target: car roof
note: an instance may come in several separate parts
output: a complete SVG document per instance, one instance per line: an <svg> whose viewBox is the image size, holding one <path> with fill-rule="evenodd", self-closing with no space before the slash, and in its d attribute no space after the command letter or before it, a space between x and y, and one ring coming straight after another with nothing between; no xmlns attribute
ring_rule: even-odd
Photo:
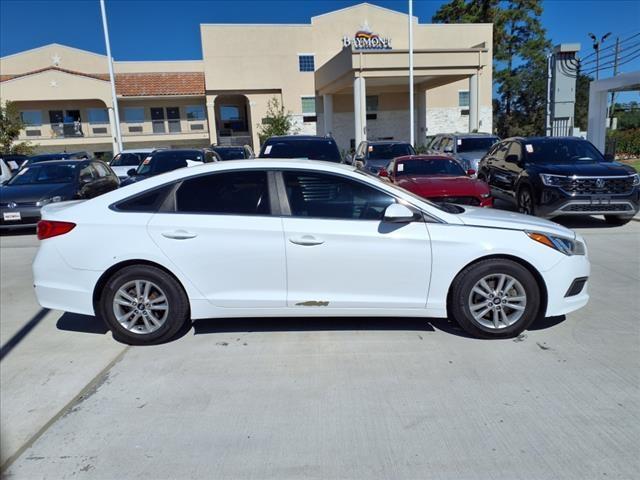
<svg viewBox="0 0 640 480"><path fill-rule="evenodd" d="M452 157L444 155L432 154L434 155L426 154L420 154L416 155L407 155L394 158L393 160L400 160L404 161L417 160L443 160L456 161Z"/></svg>
<svg viewBox="0 0 640 480"><path fill-rule="evenodd" d="M400 140L367 140L366 142L369 144L409 144L409 142Z"/></svg>
<svg viewBox="0 0 640 480"><path fill-rule="evenodd" d="M151 153L157 150L158 149L152 148L142 148L138 149L125 149L120 152L121 153Z"/></svg>
<svg viewBox="0 0 640 480"><path fill-rule="evenodd" d="M36 162L25 168L30 168L35 166L44 165L46 164L46 166L64 164L79 164L83 162L99 162L95 159L84 159L72 158L70 159L62 159L52 160L44 162Z"/></svg>
<svg viewBox="0 0 640 480"><path fill-rule="evenodd" d="M218 145L220 146L215 146L209 147L212 149L244 149L244 146L236 145Z"/></svg>
<svg viewBox="0 0 640 480"><path fill-rule="evenodd" d="M318 141L322 140L324 141L328 140L335 141L332 137L325 136L303 135L284 135L282 136L273 136L268 138L267 141L274 140L299 141L308 140L314 141L314 140Z"/></svg>
<svg viewBox="0 0 640 480"><path fill-rule="evenodd" d="M525 137L515 136L517 137L512 137L504 139L505 140L516 141L514 140L525 141L539 141L543 140L560 141L560 140L565 141L588 141L580 137L566 136L539 136Z"/></svg>

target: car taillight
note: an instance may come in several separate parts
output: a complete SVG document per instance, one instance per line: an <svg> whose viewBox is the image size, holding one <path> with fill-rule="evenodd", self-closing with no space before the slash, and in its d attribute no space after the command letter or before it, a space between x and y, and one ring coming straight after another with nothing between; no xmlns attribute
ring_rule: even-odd
<svg viewBox="0 0 640 480"><path fill-rule="evenodd" d="M75 223L58 221L40 220L37 225L37 236L39 240L42 240L65 234L71 231L76 225Z"/></svg>

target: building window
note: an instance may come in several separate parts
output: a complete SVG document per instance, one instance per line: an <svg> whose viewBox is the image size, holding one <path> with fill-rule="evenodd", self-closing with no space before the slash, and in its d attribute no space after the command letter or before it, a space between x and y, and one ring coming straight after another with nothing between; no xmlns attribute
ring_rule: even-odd
<svg viewBox="0 0 640 480"><path fill-rule="evenodd" d="M180 133L181 131L180 116L179 107L167 107L166 110L168 122L169 132L172 133Z"/></svg>
<svg viewBox="0 0 640 480"><path fill-rule="evenodd" d="M374 112L378 111L378 103L379 97L377 96L366 96L366 111L369 112Z"/></svg>
<svg viewBox="0 0 640 480"><path fill-rule="evenodd" d="M144 107L125 107L124 112L125 122L130 123L142 123L144 120Z"/></svg>
<svg viewBox="0 0 640 480"><path fill-rule="evenodd" d="M236 121L241 120L240 108L235 105L222 105L220 108L220 117L222 121Z"/></svg>
<svg viewBox="0 0 640 480"><path fill-rule="evenodd" d="M316 113L316 101L315 97L311 96L312 97L302 97L301 99L302 109L302 113L305 115L312 115Z"/></svg>
<svg viewBox="0 0 640 480"><path fill-rule="evenodd" d="M460 91L458 92L459 102L459 107L464 107L468 108L470 103L469 102L469 91Z"/></svg>
<svg viewBox="0 0 640 480"><path fill-rule="evenodd" d="M298 54L299 64L299 72L313 72L315 69L314 55L306 54Z"/></svg>
<svg viewBox="0 0 640 480"><path fill-rule="evenodd" d="M87 110L89 123L92 124L108 124L109 122L108 112L107 109L97 108L91 108Z"/></svg>
<svg viewBox="0 0 640 480"><path fill-rule="evenodd" d="M22 123L26 126L38 126L42 125L42 112L37 110L32 110L30 111L20 111L20 115Z"/></svg>
<svg viewBox="0 0 640 480"><path fill-rule="evenodd" d="M186 117L188 121L201 121L205 119L205 113L203 105L190 105L185 107L186 113Z"/></svg>

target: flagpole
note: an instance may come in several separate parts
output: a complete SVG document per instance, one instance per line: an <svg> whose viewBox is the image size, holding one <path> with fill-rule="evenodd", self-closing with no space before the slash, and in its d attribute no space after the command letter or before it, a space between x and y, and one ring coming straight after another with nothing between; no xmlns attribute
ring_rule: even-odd
<svg viewBox="0 0 640 480"><path fill-rule="evenodd" d="M410 127L410 142L413 147L415 140L414 117L414 92L413 69L413 27L412 23L413 15L413 0L409 0L409 15L408 19L409 23L409 93Z"/></svg>
<svg viewBox="0 0 640 480"><path fill-rule="evenodd" d="M106 13L104 0L100 0L102 19L107 55L110 80L114 117L115 115L115 132L111 132L115 135L119 151L121 152L123 149L120 125L120 120L119 111L116 92L114 71L113 68L113 61L111 53ZM120 152L113 152L115 154Z"/></svg>

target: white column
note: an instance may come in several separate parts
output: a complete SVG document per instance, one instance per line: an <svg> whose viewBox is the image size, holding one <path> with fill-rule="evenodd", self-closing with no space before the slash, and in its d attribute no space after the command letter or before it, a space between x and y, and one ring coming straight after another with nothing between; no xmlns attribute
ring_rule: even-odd
<svg viewBox="0 0 640 480"><path fill-rule="evenodd" d="M324 131L325 135L333 136L333 99L332 95L328 94L323 94L323 109Z"/></svg>
<svg viewBox="0 0 640 480"><path fill-rule="evenodd" d="M120 145L117 138L117 130L115 116L114 111L112 107L107 107L110 127L110 132L112 140L113 155L119 154L121 150Z"/></svg>
<svg viewBox="0 0 640 480"><path fill-rule="evenodd" d="M366 140L366 92L365 77L356 77L354 80L353 95L354 93L354 108L355 130L355 139L356 149L360 142Z"/></svg>
<svg viewBox="0 0 640 480"><path fill-rule="evenodd" d="M607 103L607 91L593 88L595 82L591 82L590 87L588 113L588 122L587 139L604 154L606 133Z"/></svg>
<svg viewBox="0 0 640 480"><path fill-rule="evenodd" d="M207 119L210 143L213 145L217 144L218 139L217 136L217 132L215 114L215 103L216 95L207 95L206 99Z"/></svg>
<svg viewBox="0 0 640 480"><path fill-rule="evenodd" d="M417 127L416 146L424 145L426 141L427 128L426 121L426 91L421 87L416 91L417 109Z"/></svg>
<svg viewBox="0 0 640 480"><path fill-rule="evenodd" d="M469 82L469 131L471 132L479 130L479 105L478 74L470 75Z"/></svg>

